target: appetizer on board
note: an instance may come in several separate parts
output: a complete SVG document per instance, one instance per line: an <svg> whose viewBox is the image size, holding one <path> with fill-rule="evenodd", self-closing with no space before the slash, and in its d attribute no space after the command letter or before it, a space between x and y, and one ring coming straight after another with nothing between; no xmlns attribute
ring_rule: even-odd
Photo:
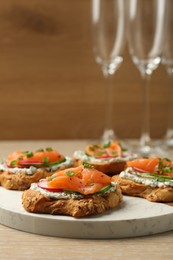
<svg viewBox="0 0 173 260"><path fill-rule="evenodd" d="M127 169L123 171L118 175L112 177L113 180L118 182L121 188L124 195L127 195L141 197L153 202L163 202L167 203L169 202L173 202L173 162L167 158L151 157L153 158L142 158L136 159L127 163Z"/></svg>
<svg viewBox="0 0 173 260"><path fill-rule="evenodd" d="M116 182L112 182L112 178L97 170L93 166L84 163L84 164L77 167L73 168L66 169L55 173L50 177L41 180L37 183L32 183L30 189L24 191L22 195L22 204L26 211L34 213L44 213L58 215L67 215L72 216L77 218L91 215L95 215L103 213L108 210L114 208L119 205L122 200L122 195L121 190L119 186Z"/></svg>
<svg viewBox="0 0 173 260"><path fill-rule="evenodd" d="M122 147L119 141L115 140L114 141L110 141L106 143L98 144L93 144L86 146L86 147L84 151L75 151L73 155L75 165L79 165L83 163L84 162L86 162L92 165L98 170L102 171L106 174L111 175L117 174L124 170L126 166L127 161L131 160L137 157L137 156L126 149L122 148Z"/></svg>
<svg viewBox="0 0 173 260"><path fill-rule="evenodd" d="M55 171L64 169L73 166L73 161L72 159L61 154L56 150L55 150L50 147L43 149L39 149L36 151L16 151L9 155L0 165L0 185L7 189L14 190L24 190L30 187L31 183L39 181L41 179L52 175Z"/></svg>

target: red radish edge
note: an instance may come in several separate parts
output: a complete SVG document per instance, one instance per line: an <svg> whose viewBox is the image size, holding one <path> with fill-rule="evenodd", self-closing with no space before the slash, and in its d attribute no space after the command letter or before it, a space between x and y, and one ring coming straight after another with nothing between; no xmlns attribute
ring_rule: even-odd
<svg viewBox="0 0 173 260"><path fill-rule="evenodd" d="M63 189L57 188L52 188L47 186L47 181L44 179L40 180L38 183L38 187L46 190L52 192L63 192Z"/></svg>
<svg viewBox="0 0 173 260"><path fill-rule="evenodd" d="M135 167L132 167L133 170L137 172L144 173L148 173L148 171Z"/></svg>
<svg viewBox="0 0 173 260"><path fill-rule="evenodd" d="M31 160L31 161L26 160L23 160L19 161L19 163L21 166L30 165L43 165L43 162Z"/></svg>

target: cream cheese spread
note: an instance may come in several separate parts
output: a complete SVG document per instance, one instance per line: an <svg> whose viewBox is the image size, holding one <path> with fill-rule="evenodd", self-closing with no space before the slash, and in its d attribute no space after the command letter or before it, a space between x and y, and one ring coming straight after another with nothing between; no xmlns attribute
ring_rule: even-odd
<svg viewBox="0 0 173 260"><path fill-rule="evenodd" d="M137 158L137 155L135 154L133 154L129 152L125 152L124 151L123 156L119 157L121 156L110 158L97 158L90 156L89 156L83 151L75 151L73 156L74 158L82 161L86 161L92 163L98 164L103 163L122 162L128 161L136 158Z"/></svg>
<svg viewBox="0 0 173 260"><path fill-rule="evenodd" d="M80 199L84 198L84 195L76 192L71 191L67 192L52 192L45 189L39 187L37 183L32 183L30 189L32 189L32 190L40 192L41 194L47 197L55 199L71 199L69 198L76 199ZM98 196L101 195L112 192L116 190L116 187L117 183L115 182L111 182L111 187L109 189L102 193L97 193Z"/></svg>
<svg viewBox="0 0 173 260"><path fill-rule="evenodd" d="M147 185L153 187L153 188L158 187L173 187L173 179L170 180L162 178L162 180L161 180L158 178L153 177L152 175L150 176L142 177L143 173L136 172L135 173L131 167L128 167L126 170L121 172L120 175L121 178L130 180L138 183Z"/></svg>

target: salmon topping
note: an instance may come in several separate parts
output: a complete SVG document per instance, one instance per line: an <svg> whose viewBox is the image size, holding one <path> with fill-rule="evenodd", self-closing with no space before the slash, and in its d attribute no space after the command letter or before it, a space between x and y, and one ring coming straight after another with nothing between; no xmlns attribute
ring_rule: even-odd
<svg viewBox="0 0 173 260"><path fill-rule="evenodd" d="M62 155L57 151L52 149L52 148L49 147L45 149L40 149L34 152L30 151L23 152L21 151L16 151L9 155L6 161L7 166L10 167L30 167L31 165L40 167L49 166L53 165L62 161L65 161L65 157Z"/></svg>
<svg viewBox="0 0 173 260"><path fill-rule="evenodd" d="M108 158L122 156L122 151L121 147L118 142L119 141L114 141L106 144L90 145L88 145L85 149L85 153L90 156L98 158Z"/></svg>
<svg viewBox="0 0 173 260"><path fill-rule="evenodd" d="M173 177L173 161L169 160L171 159L165 158L154 157L150 158L142 158L136 159L132 161L128 161L127 164L128 167L131 167L136 171L151 173L167 176Z"/></svg>
<svg viewBox="0 0 173 260"><path fill-rule="evenodd" d="M79 167L66 169L55 173L50 177L47 177L47 186L52 189L60 189L78 192L85 195L90 194L92 194L98 192L103 188L109 184L111 183L111 177L110 177L99 171L93 168L91 167L93 166L86 167L82 165L80 165Z"/></svg>

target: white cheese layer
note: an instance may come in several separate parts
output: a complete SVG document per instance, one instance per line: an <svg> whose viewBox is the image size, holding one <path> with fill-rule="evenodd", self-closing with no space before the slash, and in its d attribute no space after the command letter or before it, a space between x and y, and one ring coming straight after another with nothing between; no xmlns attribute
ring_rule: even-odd
<svg viewBox="0 0 173 260"><path fill-rule="evenodd" d="M143 184L150 186L154 188L157 187L173 187L173 179L171 180L164 179L160 180L156 178L151 176L152 177L142 177L142 173L136 172L135 173L131 167L130 167L120 173L120 176L121 178L130 180L138 183Z"/></svg>
<svg viewBox="0 0 173 260"><path fill-rule="evenodd" d="M72 192L52 192L45 189L39 187L37 183L32 183L30 189L32 189L32 190L40 192L41 194L47 197L55 199L71 199L69 198L76 199L80 199L84 198L84 195L82 194L77 193L70 191ZM111 182L111 186L110 189L109 189L105 192L98 194L96 195L100 196L98 195L103 195L107 193L113 192L117 189L116 188L117 183L115 182Z"/></svg>
<svg viewBox="0 0 173 260"><path fill-rule="evenodd" d="M129 152L124 152L122 157L118 156L113 158L97 158L90 156L89 156L83 151L75 151L73 155L74 158L82 161L86 161L92 163L98 164L103 163L120 162L124 162L137 158L137 155L135 154L133 154Z"/></svg>
<svg viewBox="0 0 173 260"><path fill-rule="evenodd" d="M22 173L28 175L32 175L37 172L37 171L41 169L33 166L31 166L28 168L22 168L16 167L12 168L8 167L3 163L1 163L0 166L0 172L7 171L14 174L17 173ZM73 160L69 157L65 157L66 160L63 162L49 167L45 167L43 168L47 170L48 171L53 172L60 169L60 168L65 169L65 168L73 166Z"/></svg>

